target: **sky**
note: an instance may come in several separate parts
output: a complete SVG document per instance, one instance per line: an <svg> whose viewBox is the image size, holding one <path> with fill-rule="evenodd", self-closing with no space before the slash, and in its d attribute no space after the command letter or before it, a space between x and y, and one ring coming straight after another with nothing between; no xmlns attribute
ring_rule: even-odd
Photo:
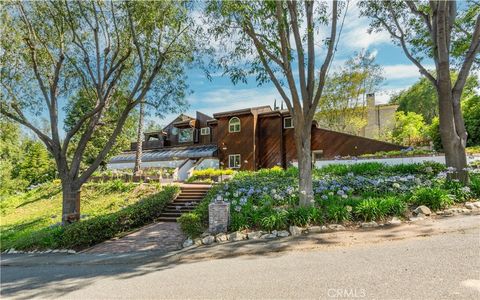
<svg viewBox="0 0 480 300"><path fill-rule="evenodd" d="M330 72L342 66L346 60L362 50L368 50L376 55L376 62L383 67L385 79L376 95L376 104L388 103L391 95L409 87L421 77L417 67L412 64L406 57L401 48L393 44L387 32L374 33L368 34L369 19L359 16L359 11L355 4L350 4ZM259 87L252 76L247 82L234 85L227 76L222 76L220 71L209 80L201 70L191 69L187 71L189 88L193 91L187 98L189 106L185 111L186 115L195 116L195 111L200 111L209 115L219 112L251 107L265 105L273 106L275 99L277 100L277 105L280 105L281 97L274 86L270 82ZM167 114L164 119L149 118L160 124L166 124L177 115ZM326 28L318 34L323 39L330 29ZM320 53L318 60L323 61L324 53Z"/></svg>

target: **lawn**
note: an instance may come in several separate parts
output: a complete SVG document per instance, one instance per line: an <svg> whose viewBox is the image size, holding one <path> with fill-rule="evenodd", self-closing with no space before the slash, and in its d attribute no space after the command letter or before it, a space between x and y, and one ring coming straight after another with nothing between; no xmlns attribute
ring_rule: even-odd
<svg viewBox="0 0 480 300"><path fill-rule="evenodd" d="M61 220L62 196L60 182L56 180L52 182L46 183L27 192L5 197L0 202L1 251L12 248L18 249L39 249L65 247L70 245L73 241L67 241L65 237L65 231L60 225ZM159 195L167 193L170 198L172 191L168 191L156 184L149 184L125 183L119 180L115 180L102 183L88 183L82 188L81 199L81 224L97 223L108 216L116 217L123 211L128 211L138 206L146 199L157 199ZM108 234L116 235L130 228L124 226L124 228L116 228ZM74 246L82 247L87 245L78 244ZM161 205L165 204L162 197ZM87 243L99 242L97 240Z"/></svg>

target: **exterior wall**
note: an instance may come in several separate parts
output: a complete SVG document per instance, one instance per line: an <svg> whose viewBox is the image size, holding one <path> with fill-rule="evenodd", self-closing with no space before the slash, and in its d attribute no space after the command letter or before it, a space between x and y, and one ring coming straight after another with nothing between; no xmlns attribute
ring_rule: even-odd
<svg viewBox="0 0 480 300"><path fill-rule="evenodd" d="M283 135L283 123L282 118L277 116L277 117L263 117L259 119L259 146L258 144L259 152L257 168L269 168L277 165L284 166L284 162Z"/></svg>
<svg viewBox="0 0 480 300"><path fill-rule="evenodd" d="M240 119L241 125L241 132L231 133L228 130L228 121L236 115L225 117L219 117L215 135L218 139L217 146L218 144L218 152L220 163L224 168L228 168L228 155L236 154L240 154L241 158L241 170L255 170L254 157L254 144L255 136L254 123L255 119L253 114L244 114L236 116Z"/></svg>
<svg viewBox="0 0 480 300"><path fill-rule="evenodd" d="M323 157L328 158L332 158L336 156L357 156L363 154L373 153L381 151L390 151L403 149L403 147L397 145L375 140L357 136L341 133L313 127L312 130L312 150L323 150ZM287 165L293 161L297 160L295 144L293 134L293 129L285 129L285 148Z"/></svg>

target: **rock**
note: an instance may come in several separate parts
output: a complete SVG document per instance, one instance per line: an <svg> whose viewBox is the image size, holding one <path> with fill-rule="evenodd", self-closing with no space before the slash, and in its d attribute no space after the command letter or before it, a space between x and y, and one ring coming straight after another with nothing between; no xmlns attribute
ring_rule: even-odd
<svg viewBox="0 0 480 300"><path fill-rule="evenodd" d="M185 240L182 245L183 247L184 248L192 246L194 243L194 241L190 238L189 238Z"/></svg>
<svg viewBox="0 0 480 300"><path fill-rule="evenodd" d="M10 249L9 249L7 253L10 254L14 254L18 252L14 250L16 249L12 248Z"/></svg>
<svg viewBox="0 0 480 300"><path fill-rule="evenodd" d="M51 253L52 251L52 249L47 249L42 253Z"/></svg>
<svg viewBox="0 0 480 300"><path fill-rule="evenodd" d="M478 202L473 202L473 205L477 207L478 208L480 208L480 201L476 201Z"/></svg>
<svg viewBox="0 0 480 300"><path fill-rule="evenodd" d="M303 228L296 226L291 226L290 225L289 230L292 236L298 236L302 234Z"/></svg>
<svg viewBox="0 0 480 300"><path fill-rule="evenodd" d="M423 205L418 207L414 210L414 213L418 215L418 214L422 214L428 216L431 214L431 210L426 206Z"/></svg>
<svg viewBox="0 0 480 300"><path fill-rule="evenodd" d="M474 204L470 202L466 202L465 205L466 208L470 210L472 210L476 208L476 206Z"/></svg>
<svg viewBox="0 0 480 300"><path fill-rule="evenodd" d="M205 245L209 245L213 243L215 241L215 237L210 235L208 236L207 236L202 239L202 243Z"/></svg>
<svg viewBox="0 0 480 300"><path fill-rule="evenodd" d="M326 227L324 226L320 227L322 226L312 226L307 228L308 232L313 233L324 231L322 229L322 227L325 227L326 230Z"/></svg>
<svg viewBox="0 0 480 300"><path fill-rule="evenodd" d="M413 222L417 221L424 220L425 216L424 214L420 213L418 214L416 214L418 215L414 217L410 217L409 220Z"/></svg>
<svg viewBox="0 0 480 300"><path fill-rule="evenodd" d="M220 233L215 236L215 240L220 243L228 241L228 238L226 234L224 233Z"/></svg>
<svg viewBox="0 0 480 300"><path fill-rule="evenodd" d="M193 240L194 244L195 245L199 246L202 245L202 238L197 238Z"/></svg>
<svg viewBox="0 0 480 300"><path fill-rule="evenodd" d="M248 239L258 239L262 236L262 232L258 231L254 231L256 232L249 232L247 235Z"/></svg>
<svg viewBox="0 0 480 300"><path fill-rule="evenodd" d="M71 254L75 254L77 252L74 250L70 249L66 251L68 252L67 253Z"/></svg>
<svg viewBox="0 0 480 300"><path fill-rule="evenodd" d="M372 221L370 222L365 222L361 223L361 227L364 228L372 228L380 226L378 225L379 224L374 221Z"/></svg>
<svg viewBox="0 0 480 300"><path fill-rule="evenodd" d="M469 209L465 208L461 209L460 208L461 213L464 213L469 214L471 211Z"/></svg>
<svg viewBox="0 0 480 300"><path fill-rule="evenodd" d="M275 234L265 234L260 237L263 239L272 239L277 237L277 235Z"/></svg>
<svg viewBox="0 0 480 300"><path fill-rule="evenodd" d="M201 238L203 238L208 236L211 234L208 232L204 232L203 234L202 232Z"/></svg>
<svg viewBox="0 0 480 300"><path fill-rule="evenodd" d="M58 253L60 251L57 249L55 249L51 252L54 253Z"/></svg>
<svg viewBox="0 0 480 300"><path fill-rule="evenodd" d="M283 231L278 231L277 234L278 237L287 237L291 234L287 231L285 230L281 230Z"/></svg>
<svg viewBox="0 0 480 300"><path fill-rule="evenodd" d="M272 234L276 236L277 236L277 230L274 230L270 233Z"/></svg>
<svg viewBox="0 0 480 300"><path fill-rule="evenodd" d="M238 232L234 232L228 235L228 240L233 241L238 241L246 239L246 235L243 233L236 231Z"/></svg>
<svg viewBox="0 0 480 300"><path fill-rule="evenodd" d="M393 217L388 223L388 224L393 225L400 225L402 222L399 218L395 217Z"/></svg>
<svg viewBox="0 0 480 300"><path fill-rule="evenodd" d="M343 225L337 224L332 224L328 225L328 228L332 230L340 231L342 230L346 230L346 229Z"/></svg>

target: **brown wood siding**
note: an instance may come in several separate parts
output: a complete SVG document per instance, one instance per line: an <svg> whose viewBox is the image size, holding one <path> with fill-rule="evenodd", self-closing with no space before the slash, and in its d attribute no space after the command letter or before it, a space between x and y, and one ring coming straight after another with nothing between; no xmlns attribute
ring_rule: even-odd
<svg viewBox="0 0 480 300"><path fill-rule="evenodd" d="M255 170L254 159L254 147L253 143L254 139L254 118L252 114L239 115L238 117L241 123L241 132L231 133L228 130L228 123L231 117L220 117L218 120L218 124L216 129L215 136L218 140L218 147L219 159L224 168L228 168L228 155L235 154L241 154L241 170Z"/></svg>
<svg viewBox="0 0 480 300"><path fill-rule="evenodd" d="M259 161L258 168L270 168L277 165L283 166L282 159L282 118L278 117L270 117L268 118L260 118L259 123L259 146L258 144L259 152Z"/></svg>
<svg viewBox="0 0 480 300"><path fill-rule="evenodd" d="M399 150L405 147L372 139L332 131L314 127L312 130L312 150L323 150L323 158L332 158L336 156L358 156L364 154L373 153L381 151L388 151ZM286 143L285 141L286 155L286 160L289 162L297 160L295 144L293 136L293 129L285 129Z"/></svg>

